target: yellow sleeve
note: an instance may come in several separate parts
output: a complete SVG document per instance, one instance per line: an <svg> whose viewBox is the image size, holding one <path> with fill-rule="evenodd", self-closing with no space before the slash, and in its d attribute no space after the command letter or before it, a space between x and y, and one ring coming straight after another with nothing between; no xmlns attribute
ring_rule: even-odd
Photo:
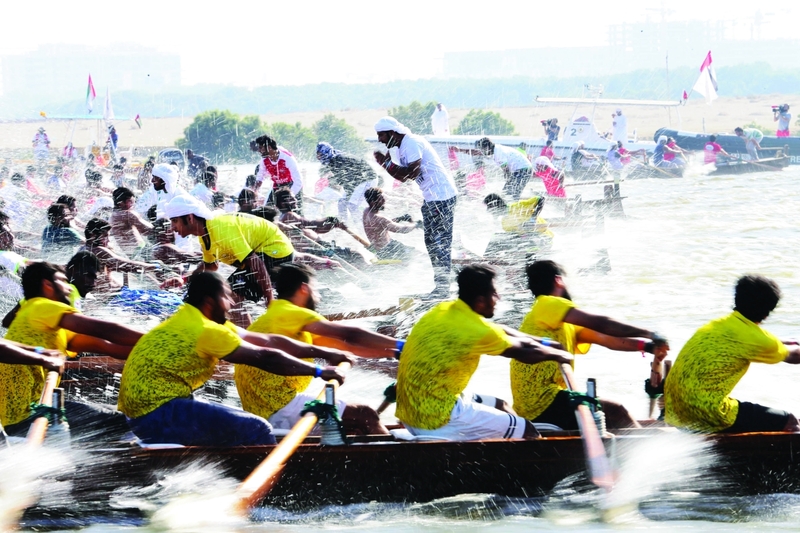
<svg viewBox="0 0 800 533"><path fill-rule="evenodd" d="M68 314L77 313L77 310L67 304L44 299L35 303L35 312L31 315L33 319L39 322L52 330L57 329L64 314Z"/></svg>
<svg viewBox="0 0 800 533"><path fill-rule="evenodd" d="M536 309L537 320L550 329L557 329L563 322L564 318L569 311L575 307L574 303L564 298L550 296L537 298Z"/></svg>
<svg viewBox="0 0 800 533"><path fill-rule="evenodd" d="M209 322L205 323L203 331L198 338L197 343L197 353L201 358L212 359L221 359L235 351L241 344L242 340L237 331L236 326L229 322L223 325Z"/></svg>
<svg viewBox="0 0 800 533"><path fill-rule="evenodd" d="M474 352L479 354L494 355L500 355L512 345L512 341L504 331L498 326L486 322L487 329L486 334L474 345Z"/></svg>
<svg viewBox="0 0 800 533"><path fill-rule="evenodd" d="M225 228L222 236L225 247L241 264L253 251L253 249L243 235L241 227L237 224L231 224Z"/></svg>
<svg viewBox="0 0 800 533"><path fill-rule="evenodd" d="M202 258L204 262L209 264L216 263L216 258L213 254L210 249L206 249L204 245L203 238L200 236L198 236L198 240L200 244L200 247L202 251Z"/></svg>
<svg viewBox="0 0 800 533"><path fill-rule="evenodd" d="M761 363L774 364L784 361L788 354L788 348L776 337L767 331L763 331L764 335L763 340L760 344L760 350L755 351L751 361Z"/></svg>

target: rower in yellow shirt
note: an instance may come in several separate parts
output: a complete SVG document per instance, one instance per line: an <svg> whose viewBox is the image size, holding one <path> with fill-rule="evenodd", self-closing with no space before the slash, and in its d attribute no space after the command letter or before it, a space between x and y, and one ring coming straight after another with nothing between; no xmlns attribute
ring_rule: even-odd
<svg viewBox="0 0 800 533"><path fill-rule="evenodd" d="M524 318L519 330L524 333L553 339L563 345L565 350L573 354L586 354L593 343L617 351L646 351L655 354L658 363L666 356L669 346L665 340L652 331L625 324L607 317L593 314L577 309L566 287L563 267L548 259L532 262L526 269L529 287L535 299L530 311ZM570 403L570 396L557 364L547 361L534 364L511 361L511 385L515 411L533 422L553 424L567 430L578 429L573 407ZM621 404L601 398L600 403L606 415L608 428L638 427L639 425ZM642 339L652 339L648 343Z"/></svg>
<svg viewBox="0 0 800 533"><path fill-rule="evenodd" d="M231 446L275 444L269 423L263 418L229 406L202 401L193 397L193 392L211 378L219 360L242 365L250 365L272 373L290 376L313 376L343 382L344 377L335 366L321 367L297 358L290 353L306 359L325 359L333 365L353 359L350 355L340 350L310 346L279 335L265 335L247 331L232 324L226 317L233 303L231 289L225 280L215 272L203 272L192 276L183 305L168 319L143 336L133 349L123 370L117 406L127 417L131 430L143 441L150 444L175 443L191 446Z"/></svg>
<svg viewBox="0 0 800 533"><path fill-rule="evenodd" d="M465 398L463 392L476 369L482 354L499 355L532 364L547 360L557 363L570 362L573 357L564 351L543 345L532 337L489 321L499 298L494 282L495 270L487 265L472 264L462 269L457 278L459 290L458 300L440 303L423 316L412 329L405 345L398 370L397 385L397 416L412 434L455 440L473 440L499 438L536 438L539 434L531 423L507 408L501 399L486 400L482 397Z"/></svg>
<svg viewBox="0 0 800 533"><path fill-rule="evenodd" d="M800 349L795 342L784 342L759 326L776 307L782 293L775 282L761 276L747 275L738 280L735 289L735 306L733 312L702 327L691 337L680 352L664 384L665 418L667 423L689 430L708 433L735 433L781 431L800 432L799 420L789 412L731 398L730 394L753 362L772 364L781 362L800 364Z"/></svg>
<svg viewBox="0 0 800 533"><path fill-rule="evenodd" d="M345 349L361 357L382 358L393 358L398 347L396 339L357 327L329 321L315 311L319 296L316 290L313 271L303 265L284 265L277 269L275 285L278 296L269 306L266 312L247 329L252 332L283 335L308 344L330 346ZM235 381L244 409L267 419L276 429L291 429L299 420L305 403L315 399L320 387L313 391L312 376L281 376L246 365L235 365ZM338 401L338 408L345 430L364 434L388 434L388 430L381 424L378 413L369 406Z"/></svg>
<svg viewBox="0 0 800 533"><path fill-rule="evenodd" d="M191 235L198 236L204 260L194 272L216 271L220 262L234 266L238 269L229 277L229 283L238 301L249 300L257 302L264 297L268 305L273 299L271 278L277 265L292 263L294 249L289 238L274 224L262 218L243 213L214 214L200 201L190 195L177 195L165 206L166 216L170 219L173 231L183 237ZM237 307L233 316L234 322L242 326L250 325L250 317Z"/></svg>
<svg viewBox="0 0 800 533"><path fill-rule="evenodd" d="M21 275L23 291L25 297L5 336L7 340L58 351L65 355L69 352L87 352L104 354L124 360L142 333L113 322L92 318L81 314L69 304L69 296L72 290L62 267L45 262L31 263ZM42 366L29 366L0 364L0 421L11 436L24 436L33 420L30 405L38 401L44 386L46 373ZM119 413L78 402L68 401L66 405L66 416L70 422L73 438L81 436L91 437L94 432L99 431L109 438L119 437L127 431Z"/></svg>
<svg viewBox="0 0 800 533"><path fill-rule="evenodd" d="M543 197L536 196L508 204L499 194L491 193L484 198L483 202L489 212L501 218L501 224L504 234L496 235L488 245L485 255L495 255L500 252L516 249L525 252L526 257L531 257L551 247L554 235L549 229L546 220L539 216L545 201Z"/></svg>

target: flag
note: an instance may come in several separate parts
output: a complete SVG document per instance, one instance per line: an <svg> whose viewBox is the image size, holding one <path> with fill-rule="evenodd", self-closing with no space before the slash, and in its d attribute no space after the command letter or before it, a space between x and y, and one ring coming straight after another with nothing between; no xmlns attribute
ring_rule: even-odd
<svg viewBox="0 0 800 533"><path fill-rule="evenodd" d="M688 95L686 91L684 89L683 94L683 101L688 100Z"/></svg>
<svg viewBox="0 0 800 533"><path fill-rule="evenodd" d="M716 78L712 64L711 52L709 51L700 68L700 75L695 84L693 90L704 96L709 105L712 101L717 98L717 94L718 88Z"/></svg>
<svg viewBox="0 0 800 533"><path fill-rule="evenodd" d="M142 127L142 122L139 114L137 114L134 120L137 125L139 128L140 130Z"/></svg>
<svg viewBox="0 0 800 533"><path fill-rule="evenodd" d="M89 113L91 113L93 108L93 104L96 97L96 92L92 81L91 74L88 78L88 83L86 97L86 105Z"/></svg>
<svg viewBox="0 0 800 533"><path fill-rule="evenodd" d="M46 112L44 111L40 111L40 113L39 113L41 117L46 118Z"/></svg>
<svg viewBox="0 0 800 533"><path fill-rule="evenodd" d="M104 120L107 122L115 118L111 102L110 92L107 86L107 91L105 99L103 115Z"/></svg>

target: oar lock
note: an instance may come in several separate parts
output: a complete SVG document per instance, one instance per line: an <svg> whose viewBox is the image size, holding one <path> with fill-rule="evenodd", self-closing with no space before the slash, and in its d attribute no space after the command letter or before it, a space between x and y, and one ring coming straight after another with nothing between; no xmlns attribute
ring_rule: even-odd
<svg viewBox="0 0 800 533"><path fill-rule="evenodd" d="M326 384L325 394L326 396L326 401L315 400L305 403L301 416L310 412L317 415L318 422L318 426L320 430L320 444L328 446L338 446L347 444L347 437L337 408L335 402L335 390L333 384Z"/></svg>

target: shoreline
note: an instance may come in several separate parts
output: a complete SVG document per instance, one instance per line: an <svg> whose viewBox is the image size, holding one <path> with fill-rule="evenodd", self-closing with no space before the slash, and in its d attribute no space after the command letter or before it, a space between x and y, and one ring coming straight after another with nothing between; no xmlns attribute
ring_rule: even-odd
<svg viewBox="0 0 800 533"><path fill-rule="evenodd" d="M642 140L651 140L656 129L668 126L682 131L715 133L732 132L735 127L754 122L768 130L776 128L770 106L785 103L793 104L794 95L759 95L748 97L721 97L708 106L703 100L692 99L684 106L672 108L623 106L623 114L628 115L628 134ZM0 122L0 151L31 149L31 140L40 126L45 128L51 141L51 149L60 151L71 140L79 151L96 139L105 142L105 131L99 120L80 120L76 121L39 119L21 122ZM133 121L116 121L115 125L120 138L119 143L122 150L141 147L174 146L194 117L142 118L143 126L141 130ZM542 136L541 120L557 117L563 129L575 112L592 117L592 105L583 105L548 104L522 107L485 108L499 114L513 123L518 135L537 138ZM354 127L362 137L374 137L373 124L387 113L386 109L323 111L260 115L262 122L299 123L307 128L328 113L332 113ZM599 132L610 129L612 113L617 106L602 105L594 109L594 121ZM449 109L451 130L471 109Z"/></svg>

